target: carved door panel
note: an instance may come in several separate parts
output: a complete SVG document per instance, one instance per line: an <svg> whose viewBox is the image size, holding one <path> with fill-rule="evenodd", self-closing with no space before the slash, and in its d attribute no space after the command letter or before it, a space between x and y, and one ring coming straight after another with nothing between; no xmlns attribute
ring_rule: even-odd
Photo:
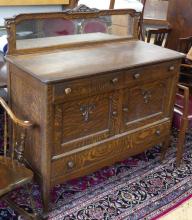
<svg viewBox="0 0 192 220"><path fill-rule="evenodd" d="M170 79L161 80L144 84L145 85L140 85L130 88L125 88L123 94L123 104L122 108L123 114L123 121L122 132L126 130L136 128L145 125L145 124L154 122L168 116L169 113L168 110L170 103L169 97L171 92L172 92Z"/></svg>
<svg viewBox="0 0 192 220"><path fill-rule="evenodd" d="M87 146L103 140L107 138L115 133L115 127L117 119L117 101L114 93L107 93L105 94L97 95L89 97L67 102L60 104L55 105L54 131L54 141L55 145L53 154L55 155L67 152L78 148Z"/></svg>

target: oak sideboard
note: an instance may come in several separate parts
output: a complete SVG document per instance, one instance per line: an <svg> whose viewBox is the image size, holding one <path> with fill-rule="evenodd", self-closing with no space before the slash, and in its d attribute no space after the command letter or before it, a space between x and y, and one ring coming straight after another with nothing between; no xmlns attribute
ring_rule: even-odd
<svg viewBox="0 0 192 220"><path fill-rule="evenodd" d="M35 126L28 136L25 155L42 187L43 199L46 212L48 207L50 188L56 184L91 173L101 168L142 152L159 143L163 143L162 148L164 153L169 142L172 114L180 63L183 55L177 52L132 39L101 33L96 33L88 36L87 44L74 44L74 46L48 49L29 53L9 54L7 58L9 65L9 85L10 105L15 113L33 122Z"/></svg>

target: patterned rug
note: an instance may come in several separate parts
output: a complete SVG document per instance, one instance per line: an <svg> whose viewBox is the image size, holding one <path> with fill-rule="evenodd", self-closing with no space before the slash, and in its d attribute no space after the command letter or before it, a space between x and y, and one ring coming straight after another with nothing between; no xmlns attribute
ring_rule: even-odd
<svg viewBox="0 0 192 220"><path fill-rule="evenodd" d="M127 159L127 160L117 163L113 166L107 167L92 174L60 185L55 186L51 193L52 197L52 201L51 205L53 209L49 216L49 220L123 220L156 219L164 213L172 209L191 197L192 193L192 132L187 135L184 159L183 165L177 169L175 165L175 153L176 133L173 131L172 144L162 164L159 159L160 153L160 147L156 146L145 153ZM23 208L31 212L29 200L27 193L22 187L12 193L11 197ZM22 219L2 201L0 203L0 220L11 220ZM38 212L41 212L42 207L40 198L39 185L33 184L33 194Z"/></svg>

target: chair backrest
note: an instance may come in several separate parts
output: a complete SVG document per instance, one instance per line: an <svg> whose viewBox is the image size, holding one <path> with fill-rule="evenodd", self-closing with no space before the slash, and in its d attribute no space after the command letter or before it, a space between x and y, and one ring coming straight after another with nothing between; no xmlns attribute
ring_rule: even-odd
<svg viewBox="0 0 192 220"><path fill-rule="evenodd" d="M18 119L8 106L6 102L0 97L0 104L4 110L4 142L4 147L3 151L4 153L4 157L8 157L9 156L13 161L13 159L17 159L19 162L24 163L24 159L23 155L24 151L25 143L27 129L31 128L33 126L29 121L25 121ZM9 131L8 129L9 127ZM9 145L9 149L8 147Z"/></svg>
<svg viewBox="0 0 192 220"><path fill-rule="evenodd" d="M179 39L178 49L176 49L180 52L187 54L190 49L192 46L192 36L188 36L190 37L183 38L179 38Z"/></svg>
<svg viewBox="0 0 192 220"><path fill-rule="evenodd" d="M168 38L169 32L170 34L171 30L170 28L164 28L152 29L150 28L146 30L147 36L147 43L150 43L153 39L153 42L155 45L167 47Z"/></svg>
<svg viewBox="0 0 192 220"><path fill-rule="evenodd" d="M184 117L188 117L189 111L189 88L180 84L178 84L178 92L176 94L175 108L175 111L181 111Z"/></svg>
<svg viewBox="0 0 192 220"><path fill-rule="evenodd" d="M43 36L48 37L57 36L68 35L72 35L76 33L77 27L77 26L74 21L70 20L62 19L48 19L44 21L42 31L43 29Z"/></svg>

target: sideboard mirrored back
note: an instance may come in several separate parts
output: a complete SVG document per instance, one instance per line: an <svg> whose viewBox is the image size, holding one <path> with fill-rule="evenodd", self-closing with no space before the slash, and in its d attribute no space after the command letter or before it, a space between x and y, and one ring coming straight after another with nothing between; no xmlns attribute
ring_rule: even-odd
<svg viewBox="0 0 192 220"><path fill-rule="evenodd" d="M127 38L132 39L137 38L137 31L138 21L140 14L134 10L130 9L114 10L103 10L91 9L83 5L81 5L76 8L67 10L63 12L51 13L44 13L22 14L12 18L6 19L6 25L8 33L9 54L14 54L27 53L29 52L61 48L83 44L96 43L101 41L116 40L120 38Z"/></svg>

